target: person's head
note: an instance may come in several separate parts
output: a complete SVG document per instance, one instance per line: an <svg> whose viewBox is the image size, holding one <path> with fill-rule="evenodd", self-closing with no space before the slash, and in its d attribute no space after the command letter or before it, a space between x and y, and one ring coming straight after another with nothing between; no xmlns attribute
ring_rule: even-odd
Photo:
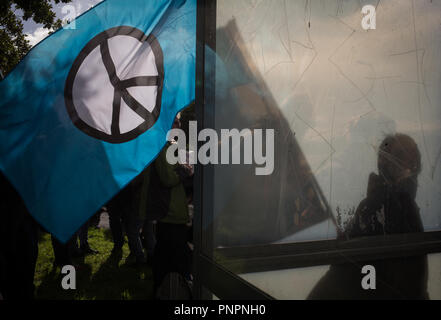
<svg viewBox="0 0 441 320"><path fill-rule="evenodd" d="M417 145L411 137L403 134L388 135L383 141L379 149L378 160L378 167L379 173L389 184L396 185L407 184L410 182L416 186L416 179L421 170L421 155Z"/></svg>

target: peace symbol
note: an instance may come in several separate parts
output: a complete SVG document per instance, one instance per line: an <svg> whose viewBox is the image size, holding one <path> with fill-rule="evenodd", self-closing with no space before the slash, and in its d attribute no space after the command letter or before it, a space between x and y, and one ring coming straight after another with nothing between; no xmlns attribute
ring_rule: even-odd
<svg viewBox="0 0 441 320"><path fill-rule="evenodd" d="M72 65L65 84L65 100L67 111L74 125L89 136L111 143L122 143L134 139L152 127L158 118L161 110L161 100L164 76L163 59L163 53L158 41L151 33L148 37L137 28L120 26L102 32L89 41L79 54Z"/></svg>

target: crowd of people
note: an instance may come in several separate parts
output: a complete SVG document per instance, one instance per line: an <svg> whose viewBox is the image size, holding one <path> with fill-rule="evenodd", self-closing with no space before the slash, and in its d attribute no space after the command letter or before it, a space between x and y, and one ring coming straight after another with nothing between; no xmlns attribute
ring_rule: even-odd
<svg viewBox="0 0 441 320"><path fill-rule="evenodd" d="M113 241L112 255L121 256L125 237L127 236L130 253L128 259L133 267L152 266L155 298L162 299L170 298L166 288L170 288L171 282L181 284L180 298L191 298L192 275L191 228L191 216L189 212L192 202L192 180L195 168L189 164L169 164L166 158L167 147L174 142L168 142L156 159L139 175L105 205L109 220L109 225ZM38 234L43 230L29 214L20 196L4 176L0 175L4 199L0 204L1 215L0 232L0 299L10 300L19 299L34 299L34 282L35 269L38 253ZM99 222L100 210L75 233L66 243L62 243L53 236L51 237L54 254L54 266L75 265L74 258L99 253L88 243L88 229ZM172 127L180 127L180 121L176 118Z"/></svg>

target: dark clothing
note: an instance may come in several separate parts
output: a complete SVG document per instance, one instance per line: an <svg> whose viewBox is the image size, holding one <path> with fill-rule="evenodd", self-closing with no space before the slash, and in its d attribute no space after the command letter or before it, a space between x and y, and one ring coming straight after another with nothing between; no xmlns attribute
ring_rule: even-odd
<svg viewBox="0 0 441 320"><path fill-rule="evenodd" d="M21 198L14 188L1 173L0 176L0 185L2 189L2 193L0 205L0 292L5 300L28 300L34 297L34 282L35 267L38 254L38 226L28 212Z"/></svg>
<svg viewBox="0 0 441 320"><path fill-rule="evenodd" d="M142 233L142 242L147 254L148 259L152 259L154 254L154 249L156 245L156 227L153 221L149 220L145 220L143 224Z"/></svg>
<svg viewBox="0 0 441 320"><path fill-rule="evenodd" d="M154 254L153 265L153 271L155 291L162 282L167 273L173 272L177 272L187 279L191 273L191 251L187 244L188 226L181 224L177 224L163 223L159 222L156 229L157 241Z"/></svg>
<svg viewBox="0 0 441 320"><path fill-rule="evenodd" d="M88 231L91 221L92 220L87 220L83 225L77 232L79 241L80 249L89 247L88 238Z"/></svg>
<svg viewBox="0 0 441 320"><path fill-rule="evenodd" d="M140 180L135 177L135 180L118 193L107 205L109 217L109 223L112 234L115 247L122 247L124 241L123 224L128 238L128 242L131 253L135 256L137 261L141 263L145 262L145 258L140 237L140 219L138 213L138 202L137 195L139 194Z"/></svg>
<svg viewBox="0 0 441 320"><path fill-rule="evenodd" d="M126 224L126 216L128 211L131 211L127 208L130 204L130 195L127 189L122 189L107 205L108 212L109 218L109 224L113 239L114 245L117 247L122 247L124 240L123 224Z"/></svg>
<svg viewBox="0 0 441 320"><path fill-rule="evenodd" d="M173 165L169 163L166 158L167 149L171 144L167 144L160 153L155 161L144 174L144 182L141 195L141 202L140 211L145 210L146 221L158 220L156 228L156 245L154 250L153 267L154 287L155 293L167 274L171 272L177 272L188 280L191 273L191 251L187 244L189 216L187 198L184 186L183 181L189 178L188 170L178 164Z"/></svg>
<svg viewBox="0 0 441 320"><path fill-rule="evenodd" d="M401 186L390 186L381 178L375 174L371 174L368 187L367 198L360 203L353 221L350 226L348 233L350 238L365 236L370 236L388 234L410 233L423 232L424 230L420 216L418 207L414 200L414 192L411 187Z"/></svg>
<svg viewBox="0 0 441 320"><path fill-rule="evenodd" d="M78 249L76 242L77 234L75 234L64 244L59 241L53 236L51 235L52 246L53 248L55 259L54 263L59 266L73 265L72 259Z"/></svg>
<svg viewBox="0 0 441 320"><path fill-rule="evenodd" d="M318 283L309 295L307 299L316 300L345 300L349 299L354 300L391 300L408 299L417 300L428 299L427 288L427 262L425 257L408 257L406 258L398 258L383 260L368 261L356 263L349 263L337 265L332 265L329 270ZM364 290L361 285L362 278L365 276L361 272L363 265L371 265L375 267L376 273L376 290Z"/></svg>
<svg viewBox="0 0 441 320"><path fill-rule="evenodd" d="M357 263L352 263L333 265L309 295L309 299L428 299L427 288L427 257L423 255L410 257L368 261ZM379 176L371 174L368 187L367 198L361 202L347 232L348 238L404 233L424 232L418 208L414 200L415 193L411 183L398 186L390 186ZM363 265L371 265L375 267L376 273L376 290L364 290L361 286L362 275L361 270Z"/></svg>
<svg viewBox="0 0 441 320"><path fill-rule="evenodd" d="M89 220L85 222L77 232L79 243L80 251L87 248L91 248L88 242L88 233L89 229L91 226L98 227L100 219L101 213L101 208L97 213L92 216Z"/></svg>
<svg viewBox="0 0 441 320"><path fill-rule="evenodd" d="M183 179L188 180L189 176L183 177L187 171L181 165L177 164L173 165L169 164L166 158L167 149L170 144L167 144L163 149L156 159L142 174L143 183L139 198L140 200L140 214L150 221L157 220L165 223L180 224L185 224L189 222L187 198L183 182Z"/></svg>

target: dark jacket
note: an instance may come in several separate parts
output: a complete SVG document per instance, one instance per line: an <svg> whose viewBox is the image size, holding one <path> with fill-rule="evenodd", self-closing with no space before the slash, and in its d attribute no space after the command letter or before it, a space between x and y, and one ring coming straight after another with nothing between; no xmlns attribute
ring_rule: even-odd
<svg viewBox="0 0 441 320"><path fill-rule="evenodd" d="M34 278L35 268L38 252L38 242L37 238L38 226L28 212L23 201L18 193L5 177L4 175L0 173L0 185L2 192L0 200L0 292L5 300L25 300L34 298Z"/></svg>
<svg viewBox="0 0 441 320"><path fill-rule="evenodd" d="M423 255L410 257L347 263L338 265L333 265L309 295L309 299L427 299L427 257ZM347 233L350 239L368 236L376 236L392 234L423 232L423 227L419 213L419 209L414 199L416 191L410 185L393 186L389 185L379 176L371 173L368 186L367 197L360 204L352 221L349 225ZM362 275L361 270L364 265L371 265L375 267L376 273L376 290L363 290L361 286Z"/></svg>
<svg viewBox="0 0 441 320"><path fill-rule="evenodd" d="M187 199L182 179L178 173L179 164L173 165L167 163L166 154L169 144L167 144L155 160L143 173L143 184L140 197L140 215L149 220L157 220L164 223L181 224L185 224L189 222Z"/></svg>

